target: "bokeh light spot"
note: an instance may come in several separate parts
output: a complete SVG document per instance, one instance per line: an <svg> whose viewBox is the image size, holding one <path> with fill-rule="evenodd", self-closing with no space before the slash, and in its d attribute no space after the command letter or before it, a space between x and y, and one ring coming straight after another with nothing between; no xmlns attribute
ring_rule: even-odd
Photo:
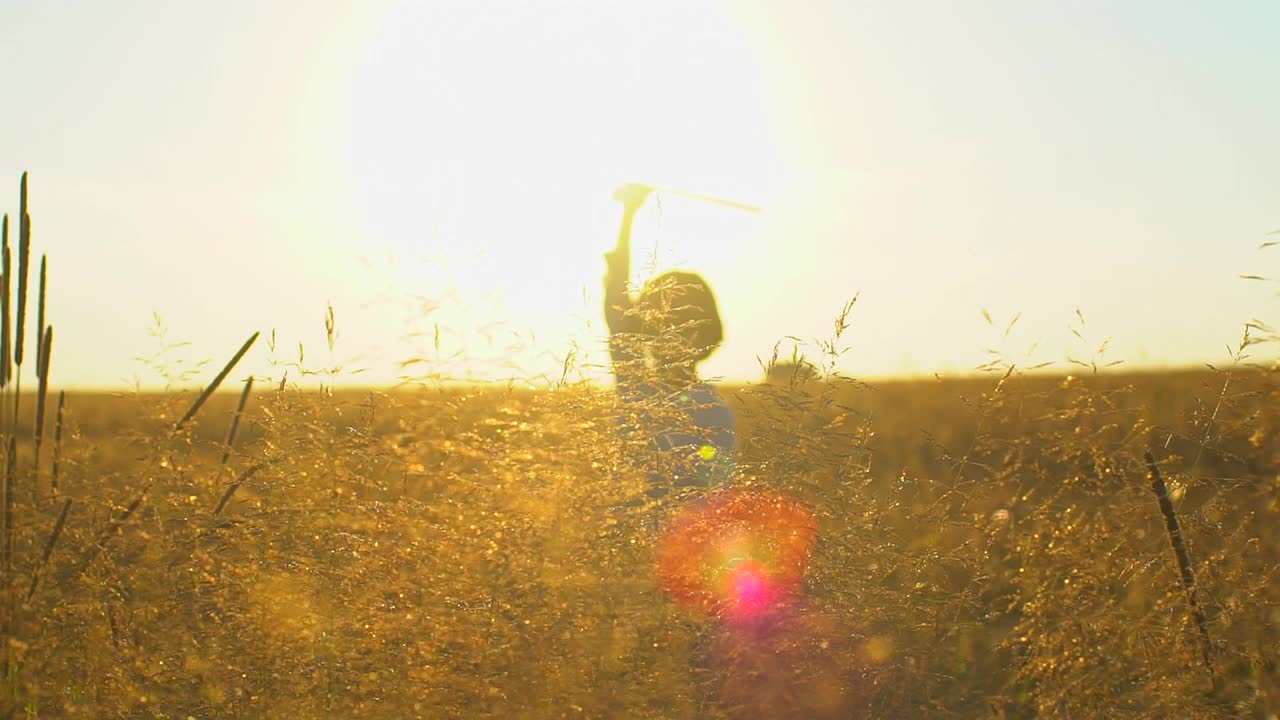
<svg viewBox="0 0 1280 720"><path fill-rule="evenodd" d="M732 620L752 618L769 611L799 589L817 531L811 513L803 504L775 493L751 490L727 490L684 508L673 520L662 541L656 572L665 591L676 601L688 607Z"/></svg>

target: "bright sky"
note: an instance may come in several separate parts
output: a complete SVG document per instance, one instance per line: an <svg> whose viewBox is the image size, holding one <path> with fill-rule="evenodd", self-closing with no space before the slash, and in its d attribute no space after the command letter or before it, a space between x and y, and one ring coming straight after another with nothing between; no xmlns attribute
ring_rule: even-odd
<svg viewBox="0 0 1280 720"><path fill-rule="evenodd" d="M778 340L825 338L843 302L861 290L841 368L861 376L970 370L995 346L1019 361L1085 359L1109 336L1108 357L1135 365L1221 362L1247 319L1280 320L1280 303L1267 288L1237 276L1275 273L1280 256L1257 248L1280 223L1280 66L1280 4L1273 2L757 2L251 2L4 0L0 5L0 187L0 207L15 212L20 171L31 170L35 251L49 253L55 382L77 387L164 383L133 358L153 354L152 312L161 314L182 358L222 363L252 331L278 329L277 361L292 362L304 342L307 366L368 367L362 382L389 381L414 357L406 372L556 378L575 345L580 363L601 363L600 275L617 227L611 189L624 179L663 184L763 205L759 216L668 197L647 211L636 230L642 253L703 272L717 291L729 339L703 374L750 380ZM332 360L323 334L326 303L335 306L339 339ZM1067 329L1078 305L1087 320L1085 346ZM271 373L263 342L245 368Z"/></svg>

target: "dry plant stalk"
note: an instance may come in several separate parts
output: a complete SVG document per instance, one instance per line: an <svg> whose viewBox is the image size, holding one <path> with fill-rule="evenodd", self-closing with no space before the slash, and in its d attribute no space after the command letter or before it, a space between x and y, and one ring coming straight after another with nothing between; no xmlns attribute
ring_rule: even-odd
<svg viewBox="0 0 1280 720"><path fill-rule="evenodd" d="M39 564L33 571L31 581L26 598L29 602L36 591L41 573L48 564L57 541L62 531L69 513L72 503L72 499L67 499L64 503L50 536L47 541Z"/></svg>
<svg viewBox="0 0 1280 720"><path fill-rule="evenodd" d="M45 313L47 278L47 256L42 255L41 261L38 294L37 317L37 333L36 338L37 342L36 353L37 358L41 357L41 345L45 329Z"/></svg>
<svg viewBox="0 0 1280 720"><path fill-rule="evenodd" d="M26 293L29 270L31 223L27 202L27 173L24 172L21 180L20 193L17 301L17 314L15 319L13 344L14 354L13 365L14 369L15 389L13 400L13 412L14 424L12 429L16 434L21 397L21 367L24 357L25 319L26 309Z"/></svg>
<svg viewBox="0 0 1280 720"><path fill-rule="evenodd" d="M265 460L250 467L241 473L234 482L230 484L220 499L213 512L215 517L221 514L221 513L234 494L243 483L262 470L278 461L278 459Z"/></svg>
<svg viewBox="0 0 1280 720"><path fill-rule="evenodd" d="M18 260L17 307L14 343L15 352L14 357L15 364L20 370L24 357L24 349L26 302L31 244L31 221L28 211L27 173L24 172L21 180L20 195L19 239Z"/></svg>
<svg viewBox="0 0 1280 720"><path fill-rule="evenodd" d="M33 493L39 476L39 461L43 438L44 423L48 385L48 375L53 338L53 328L50 326L44 329L44 336L39 346L40 349L37 368L38 386L35 422L33 441L34 454L32 474L33 478Z"/></svg>
<svg viewBox="0 0 1280 720"><path fill-rule="evenodd" d="M1212 645L1208 631L1206 617L1198 602L1193 571L1186 546L1182 536L1179 523L1166 486L1153 455L1149 450L1145 454L1152 489L1156 496L1166 525L1166 529L1179 567L1181 580L1201 642L1202 659L1215 689L1217 683L1211 659Z"/></svg>
<svg viewBox="0 0 1280 720"><path fill-rule="evenodd" d="M235 366L247 352L259 336L260 332L255 332L241 347L217 375L210 384L197 398L193 404L180 420L175 424L174 431L178 430L197 413L200 408L212 394Z"/></svg>
<svg viewBox="0 0 1280 720"><path fill-rule="evenodd" d="M246 381L238 402L237 408L229 428L227 437L224 444L224 448L220 463L225 468L231 453L236 437L240 421L242 416L249 396L251 392L254 380L251 375Z"/></svg>
<svg viewBox="0 0 1280 720"><path fill-rule="evenodd" d="M65 402L65 391L59 391L55 422L53 455L51 467L51 492L56 496L58 492L58 486L61 454L62 436Z"/></svg>
<svg viewBox="0 0 1280 720"><path fill-rule="evenodd" d="M9 643L16 635L16 579L14 575L13 558L15 531L14 487L16 446L16 435L11 431L8 436L3 491L3 533L2 548L4 579L4 610L3 631L0 635L0 642L4 643L0 653L5 678L10 677L14 671Z"/></svg>
<svg viewBox="0 0 1280 720"><path fill-rule="evenodd" d="M10 289L11 285L11 253L8 238L6 215L2 242L0 250L3 254L0 269L3 275L0 279L0 388L6 387L12 377Z"/></svg>
<svg viewBox="0 0 1280 720"><path fill-rule="evenodd" d="M13 563L13 558L15 527L14 486L16 470L16 436L10 432L8 437L4 480L4 519L3 564L5 569L6 577L11 578Z"/></svg>
<svg viewBox="0 0 1280 720"><path fill-rule="evenodd" d="M74 577L80 577L86 572L96 558L105 548L107 542L110 538L132 515L140 506L153 485L155 481L149 481L125 510L108 524L98 536L85 559L76 573Z"/></svg>

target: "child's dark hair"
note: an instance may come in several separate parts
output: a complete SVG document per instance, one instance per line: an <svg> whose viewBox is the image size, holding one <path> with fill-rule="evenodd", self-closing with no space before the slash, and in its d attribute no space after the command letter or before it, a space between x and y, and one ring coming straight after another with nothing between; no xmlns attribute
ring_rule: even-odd
<svg viewBox="0 0 1280 720"><path fill-rule="evenodd" d="M647 282L641 294L641 303L644 307L643 317L646 332L657 337L675 331L694 348L696 354L693 359L698 362L707 358L723 341L723 328L715 297L708 284L701 276L691 272L670 271L656 277Z"/></svg>

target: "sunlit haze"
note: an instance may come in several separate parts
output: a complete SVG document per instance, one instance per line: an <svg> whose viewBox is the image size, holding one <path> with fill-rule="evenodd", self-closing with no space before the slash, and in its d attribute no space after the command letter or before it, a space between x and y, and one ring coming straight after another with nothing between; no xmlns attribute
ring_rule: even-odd
<svg viewBox="0 0 1280 720"><path fill-rule="evenodd" d="M1088 359L1110 338L1104 357L1137 367L1222 362L1249 319L1275 319L1280 309L1270 288L1238 276L1272 274L1280 257L1259 247L1280 224L1280 59L1277 3L941 3L239 2L207 3L10 1L0 4L0 81L7 99L0 120L0 209L16 212L19 175L30 170L34 242L50 259L50 319L58 333L54 377L65 386L164 387L165 379L135 359L154 355L153 311L167 324L172 358L221 364L254 330L277 333L276 363L295 363L302 342L308 368L342 367L339 384L387 383L403 375L559 380L569 355L574 377L606 378L600 285L620 213L610 194L621 181L651 183L760 205L754 214L664 193L649 200L636 227L636 255L651 267L686 267L703 274L717 291L727 342L704 366L704 376L750 381L777 344L815 355L844 304L859 292L839 368L856 376L969 372L999 351L1022 364ZM245 367L278 378L264 341ZM324 316L331 303L338 323L335 350L326 345Z"/></svg>

